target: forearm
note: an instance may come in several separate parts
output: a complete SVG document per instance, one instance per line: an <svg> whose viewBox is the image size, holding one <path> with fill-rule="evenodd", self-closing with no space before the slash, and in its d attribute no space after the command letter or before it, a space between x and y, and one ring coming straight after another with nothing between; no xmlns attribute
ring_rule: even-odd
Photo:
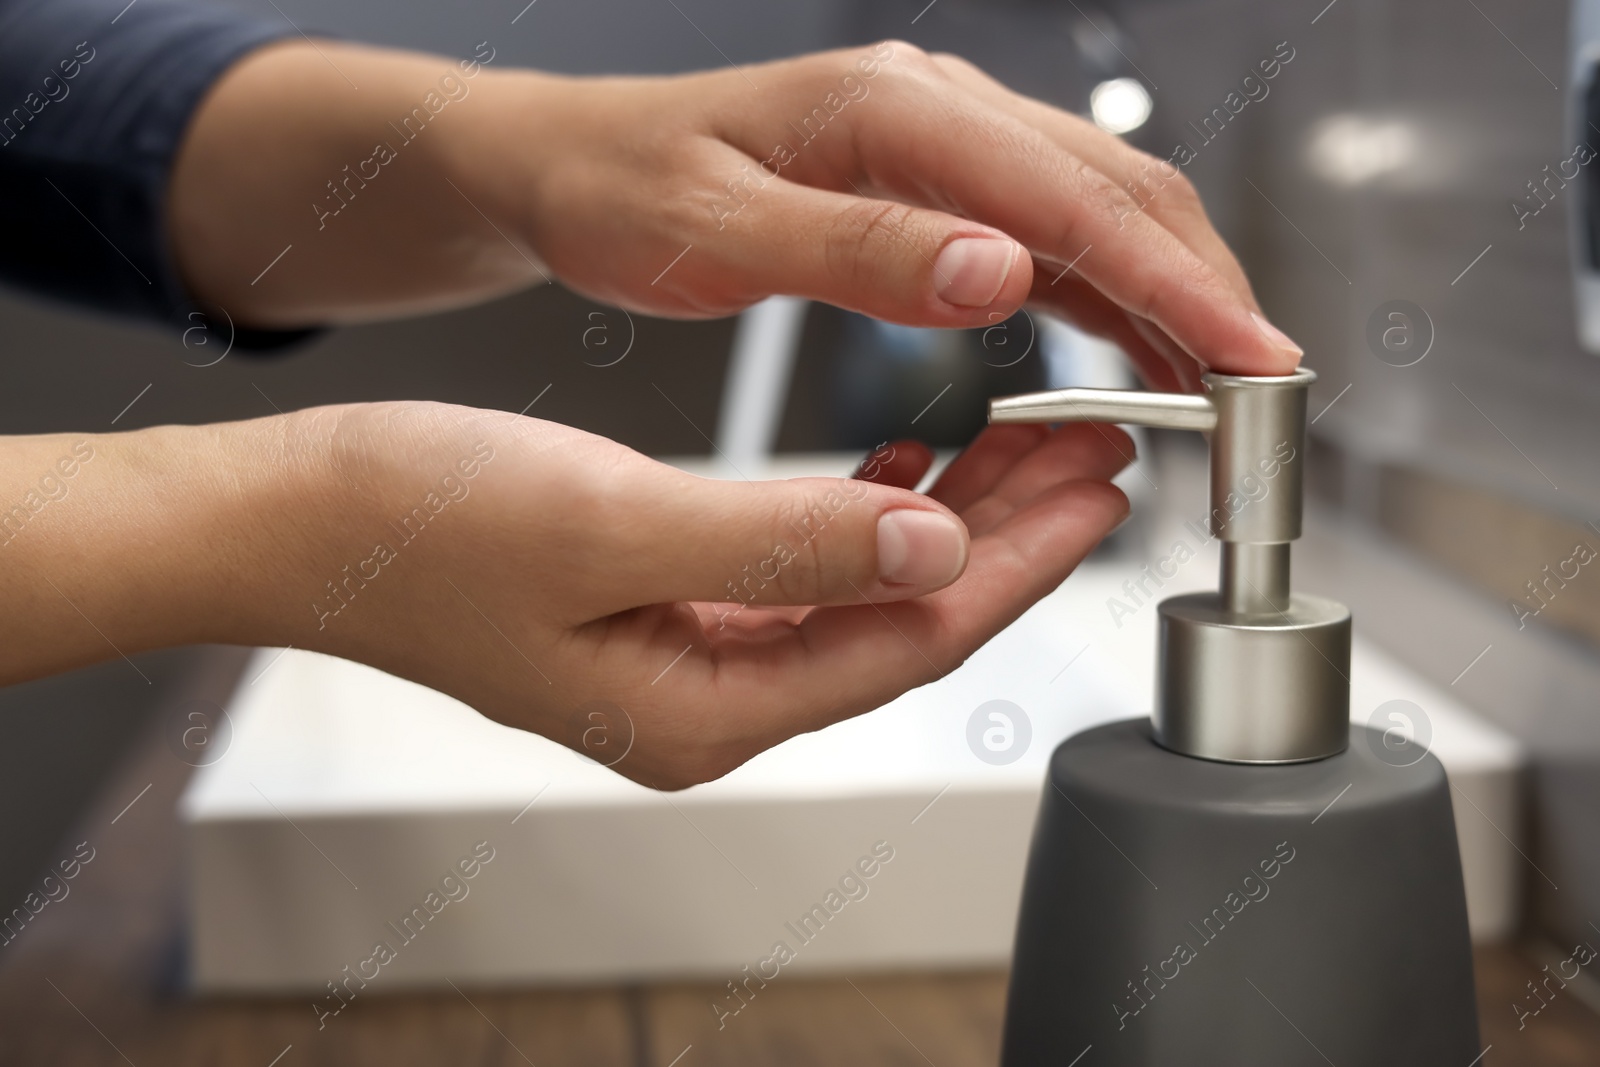
<svg viewBox="0 0 1600 1067"><path fill-rule="evenodd" d="M121 435L63 434L0 438L0 594L9 610L0 626L0 684L8 684L147 649L195 642L288 643L288 589L309 588L294 578L307 570L319 529L328 479L323 449L304 438L305 419L294 416L207 427L159 427Z"/></svg>
<svg viewBox="0 0 1600 1067"><path fill-rule="evenodd" d="M177 160L169 194L171 239L184 277L195 294L253 327L288 327L361 320L467 304L542 280L539 265L516 222L519 180L506 181L509 161L537 150L519 144L539 135L524 121L540 86L561 81L529 72L492 69L493 49L481 45L476 59L463 60L324 42L285 44L257 51L228 72L201 106Z"/></svg>

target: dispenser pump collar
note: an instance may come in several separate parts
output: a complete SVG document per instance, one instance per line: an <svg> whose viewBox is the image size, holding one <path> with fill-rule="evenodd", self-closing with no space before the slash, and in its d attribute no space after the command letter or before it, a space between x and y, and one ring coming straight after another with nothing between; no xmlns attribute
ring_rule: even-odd
<svg viewBox="0 0 1600 1067"><path fill-rule="evenodd" d="M1327 757L1347 745L1350 614L1343 604L1290 592L1290 543L1301 536L1307 397L1316 373L1303 367L1288 375L1269 377L1204 375L1205 395L1086 389L1065 389L993 399L988 407L990 423L1089 422L1125 423L1206 433L1210 440L1210 531L1222 544L1219 592L1169 598L1160 605L1159 695L1154 715L1156 739L1166 747L1197 757L1239 762L1290 762Z"/></svg>

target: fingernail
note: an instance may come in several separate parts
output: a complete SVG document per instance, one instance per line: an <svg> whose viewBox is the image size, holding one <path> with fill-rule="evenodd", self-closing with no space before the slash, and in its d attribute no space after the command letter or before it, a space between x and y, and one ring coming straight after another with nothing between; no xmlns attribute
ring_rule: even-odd
<svg viewBox="0 0 1600 1067"><path fill-rule="evenodd" d="M1294 356L1297 362L1304 354L1304 350L1284 333L1259 314L1252 312L1251 316L1261 333L1271 342L1282 350Z"/></svg>
<svg viewBox="0 0 1600 1067"><path fill-rule="evenodd" d="M993 302L1008 278L1020 247L1012 241L996 238L960 238L949 243L940 253L935 264L935 284L937 295L947 302L961 307L983 307Z"/></svg>
<svg viewBox="0 0 1600 1067"><path fill-rule="evenodd" d="M966 561L967 541L964 528L953 518L938 512L902 509L884 512L877 524L879 577L882 582L935 589L946 585L960 573Z"/></svg>

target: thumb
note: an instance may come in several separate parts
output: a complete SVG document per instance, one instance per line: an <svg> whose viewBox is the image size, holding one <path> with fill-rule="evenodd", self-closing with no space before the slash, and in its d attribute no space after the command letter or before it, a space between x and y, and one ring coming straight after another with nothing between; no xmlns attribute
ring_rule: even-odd
<svg viewBox="0 0 1600 1067"><path fill-rule="evenodd" d="M703 479L675 472L676 478L651 478L634 513L649 518L632 526L620 556L631 561L623 587L634 606L677 601L737 602L746 605L822 605L901 600L937 590L955 581L966 567L970 537L963 522L945 507L918 493L856 479L813 478L741 483Z"/></svg>
<svg viewBox="0 0 1600 1067"><path fill-rule="evenodd" d="M1028 297L1032 283L1032 259L1024 247L1000 231L938 211L807 187L777 178L726 224L719 246L726 270L767 293L802 296L901 324L934 327L990 326L1015 312Z"/></svg>

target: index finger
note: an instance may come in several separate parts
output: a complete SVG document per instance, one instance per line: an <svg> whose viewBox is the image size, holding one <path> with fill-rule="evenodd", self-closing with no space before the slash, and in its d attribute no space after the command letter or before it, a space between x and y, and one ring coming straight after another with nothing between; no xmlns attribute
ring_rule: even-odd
<svg viewBox="0 0 1600 1067"><path fill-rule="evenodd" d="M1148 212L1217 270L1252 310L1260 311L1245 274L1228 247L1210 223L1200 200L1186 177L1174 164L1148 155L1087 120L1011 90L972 63L957 55L939 54L933 58L952 78L984 101L1044 132L1061 146L1111 178L1121 189L1139 188L1145 199L1128 198L1124 210Z"/></svg>
<svg viewBox="0 0 1600 1067"><path fill-rule="evenodd" d="M873 95L839 116L852 129L848 144L794 160L795 179L829 187L844 184L840 167L851 167L891 198L937 208L1000 229L1040 257L1070 264L1113 303L1155 324L1202 365L1230 374L1284 374L1296 367L1301 350L1257 314L1216 268L1144 211L1130 210L1132 200L1111 179L1038 129L980 99L951 79L935 61L910 45L895 42L893 59L883 63Z"/></svg>

